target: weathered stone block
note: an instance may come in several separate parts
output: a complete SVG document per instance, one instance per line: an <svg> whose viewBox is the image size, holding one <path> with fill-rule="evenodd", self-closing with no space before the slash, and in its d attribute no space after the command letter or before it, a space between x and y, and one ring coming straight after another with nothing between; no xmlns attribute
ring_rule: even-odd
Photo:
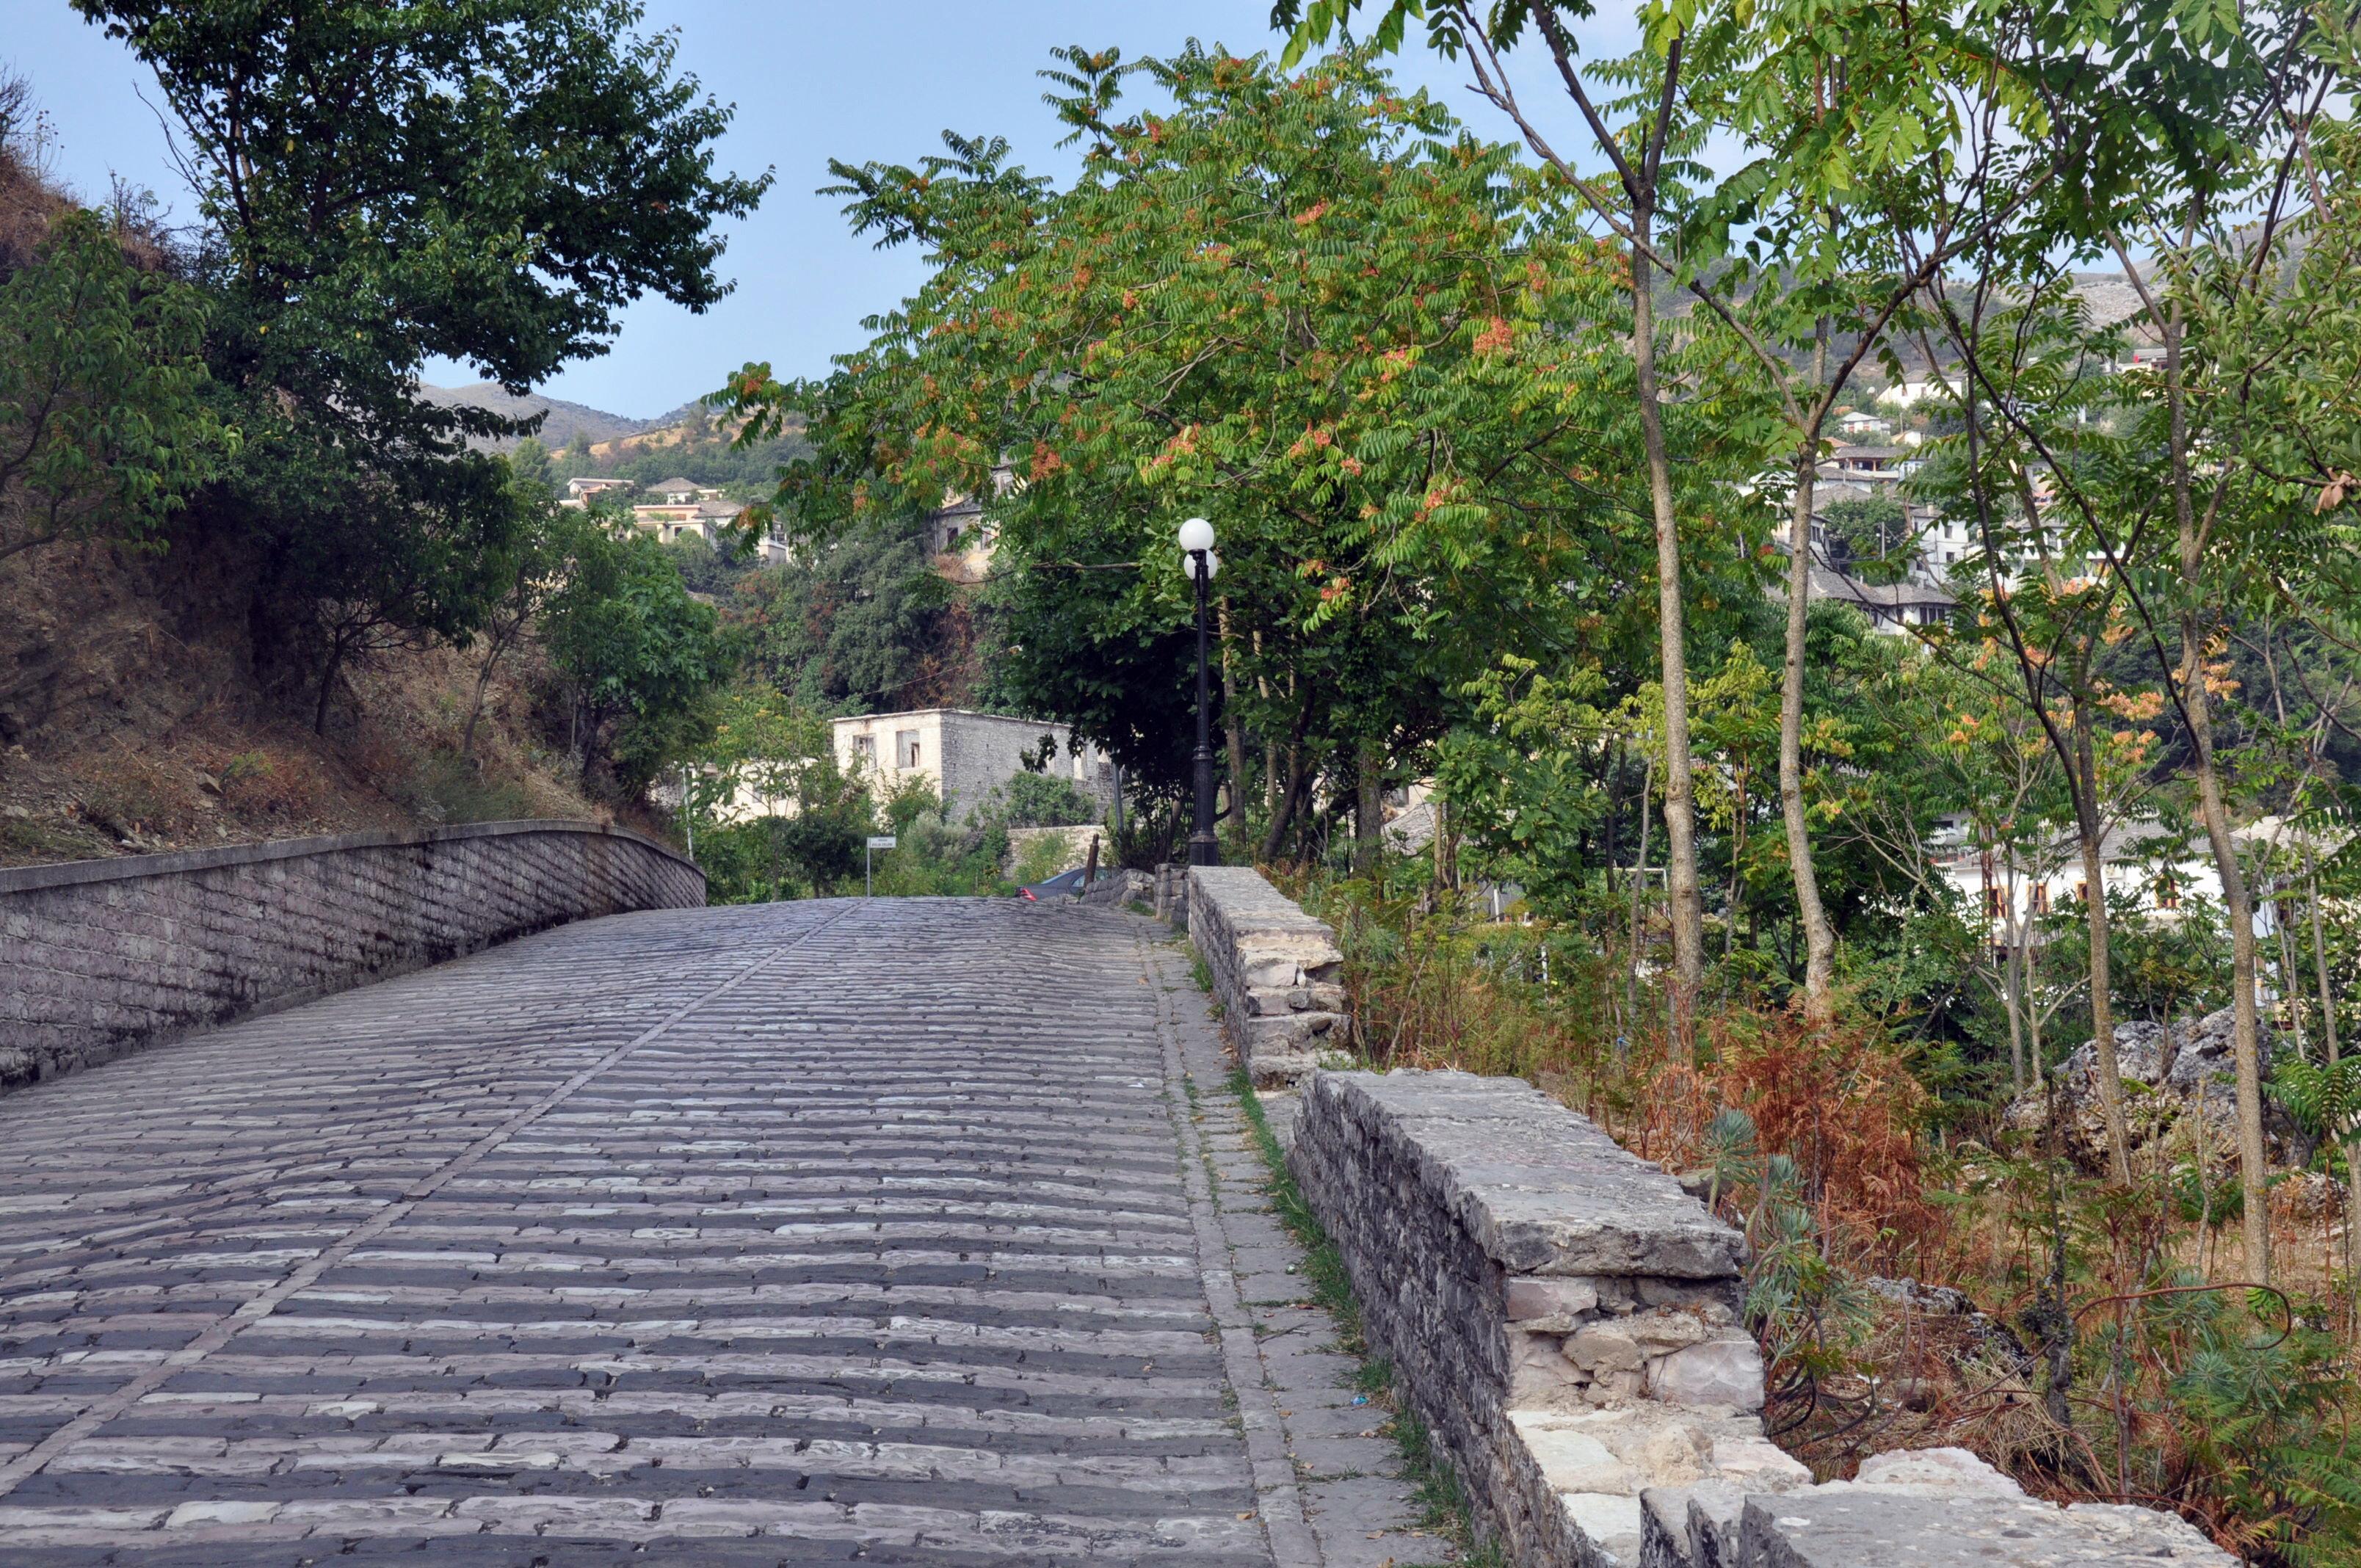
<svg viewBox="0 0 2361 1568"><path fill-rule="evenodd" d="M1576 1327L1575 1319L1597 1310L1600 1298L1597 1285L1590 1280L1536 1277L1510 1277L1507 1282L1505 1318L1527 1331L1569 1332Z"/></svg>
<svg viewBox="0 0 2361 1568"><path fill-rule="evenodd" d="M1676 1350L1652 1366L1648 1388L1654 1398L1672 1404L1757 1412L1764 1407L1765 1372L1760 1348L1752 1336L1740 1332Z"/></svg>

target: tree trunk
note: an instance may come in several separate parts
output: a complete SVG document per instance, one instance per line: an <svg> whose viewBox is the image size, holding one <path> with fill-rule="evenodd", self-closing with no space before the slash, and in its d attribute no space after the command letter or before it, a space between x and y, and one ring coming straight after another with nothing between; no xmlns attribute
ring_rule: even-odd
<svg viewBox="0 0 2361 1568"><path fill-rule="evenodd" d="M335 682L346 651L346 642L340 637L333 641L330 654L322 675L315 707L313 729L315 735L324 735Z"/></svg>
<svg viewBox="0 0 2361 1568"><path fill-rule="evenodd" d="M1725 933L1722 956L1726 965L1733 951L1743 891L1742 870L1746 843L1748 800L1748 770L1742 766L1733 768L1733 803L1730 844L1730 871L1726 897ZM1727 994L1727 980L1723 991Z"/></svg>
<svg viewBox="0 0 2361 1568"><path fill-rule="evenodd" d="M2266 1203L2266 1167L2257 1001L2257 942L2249 893L2239 863L2214 755L2204 663L2204 557L2191 490L2186 404L2182 387L2179 311L2176 305L2165 336L2170 427L2169 449L2183 598L2180 613L2181 697L2191 732L2201 813L2220 880L2234 947L2234 1048L2244 1233L2248 1277L2258 1283L2270 1283L2269 1234Z"/></svg>
<svg viewBox="0 0 2361 1568"><path fill-rule="evenodd" d="M2203 665L2203 638L2198 608L2192 603L2181 614L2183 700L2192 729L2202 817L2221 883L2234 948L2234 1050L2244 1233L2248 1275L2259 1283L2269 1283L2270 1271L2257 1005L2257 945L2250 894L2238 860L2214 756ZM2202 570L2192 521L2183 523L2182 567L2190 592L2197 591Z"/></svg>
<svg viewBox="0 0 2361 1568"><path fill-rule="evenodd" d="M1627 969L1627 1009L1631 1030L1636 1031L1638 1020L1637 994L1644 889L1650 826L1649 806L1653 788L1654 759L1650 758L1643 772L1637 857L1633 865Z"/></svg>
<svg viewBox="0 0 2361 1568"><path fill-rule="evenodd" d="M2103 883L2103 828L2096 803L2097 778L2090 718L2079 684L2072 706L2075 729L2074 803L2086 894L2084 901L2088 931L2091 1002L2097 1085L2106 1131L2113 1179L2126 1186L2130 1182L2129 1146L2112 1014L2109 919Z"/></svg>
<svg viewBox="0 0 2361 1568"><path fill-rule="evenodd" d="M1377 868L1383 844L1383 751L1375 743L1364 743L1356 761L1355 842L1353 866L1356 872L1367 872Z"/></svg>
<svg viewBox="0 0 2361 1568"><path fill-rule="evenodd" d="M2325 950L2323 922L2315 857L2307 844L2305 857L2309 912L2315 973L2323 1014L2322 1029L2324 1058L2330 1065L2336 1063L2340 1055L2340 1037L2334 993ZM2346 1130L2343 1141L2348 1176L2345 1234L2346 1268L2353 1282L2355 1332L2361 1337L2361 1277L2356 1277L2356 1261L2361 1261L2361 1135Z"/></svg>
<svg viewBox="0 0 2361 1568"><path fill-rule="evenodd" d="M1276 861L1297 812L1298 803L1306 781L1300 736L1302 726L1299 723L1299 740L1287 749L1286 786L1274 806L1258 859L1266 862Z"/></svg>
<svg viewBox="0 0 2361 1568"><path fill-rule="evenodd" d="M1633 350L1638 408L1647 466L1657 556L1662 688L1664 707L1665 791L1664 812L1667 833L1668 913L1673 939L1673 1053L1678 1060L1694 1060L1695 1007L1702 979L1702 914L1696 858L1693 767L1691 762L1679 536L1659 398L1653 325L1653 269L1642 248L1651 243L1652 214L1644 205L1632 213L1632 225L1640 243L1630 251L1634 316Z"/></svg>
<svg viewBox="0 0 2361 1568"><path fill-rule="evenodd" d="M2020 955L2014 940L2011 923L2004 923L2005 1004L2007 1010L2011 1057L2013 1091L2022 1094L2027 1081L2026 1071L2026 1047L2023 1010L2025 999Z"/></svg>
<svg viewBox="0 0 2361 1568"><path fill-rule="evenodd" d="M1792 508L1784 660L1782 683L1779 751L1779 790L1792 877L1806 945L1804 1010L1806 1025L1823 1027L1832 1020L1834 936L1818 891L1804 796L1801 750L1804 674L1811 554L1810 531L1816 483L1817 441L1814 437L1798 450L1795 466L1795 486Z"/></svg>
<svg viewBox="0 0 2361 1568"><path fill-rule="evenodd" d="M2315 860L2309 847L2305 851L2307 898L2315 974L2323 1014L2322 1027L2325 1059L2333 1064L2339 1058L2340 1040L2331 976L2325 953L2323 920Z"/></svg>
<svg viewBox="0 0 2361 1568"><path fill-rule="evenodd" d="M1266 819L1275 818L1278 815L1282 777L1280 744L1275 737L1267 737L1264 742L1264 785ZM1267 714L1269 710L1271 693L1268 677L1260 673L1260 658L1262 652L1262 632L1257 629L1251 633L1251 645L1257 657L1257 673L1256 678L1258 696Z"/></svg>
<svg viewBox="0 0 2361 1568"><path fill-rule="evenodd" d="M473 743L486 701L489 685L495 667L505 649L506 642L495 630L484 662L479 670L467 720L464 730L460 756L463 761L471 760Z"/></svg>

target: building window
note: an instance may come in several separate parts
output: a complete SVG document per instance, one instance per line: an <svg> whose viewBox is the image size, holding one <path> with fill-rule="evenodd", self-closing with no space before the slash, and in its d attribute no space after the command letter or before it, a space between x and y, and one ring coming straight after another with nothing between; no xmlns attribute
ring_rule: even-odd
<svg viewBox="0 0 2361 1568"><path fill-rule="evenodd" d="M873 764L876 757L876 746L874 735L856 735L853 740L854 756L858 762Z"/></svg>
<svg viewBox="0 0 2361 1568"><path fill-rule="evenodd" d="M920 764L920 746L918 730L899 730L895 737L895 753L897 769L917 769Z"/></svg>
<svg viewBox="0 0 2361 1568"><path fill-rule="evenodd" d="M2090 899L2090 889L2087 880L2079 880L2076 884L2074 896L2077 903L2087 905Z"/></svg>
<svg viewBox="0 0 2361 1568"><path fill-rule="evenodd" d="M2160 877L2156 885L2157 900L2159 908L2169 910L2178 909L2180 905L2180 894L2176 882L2169 877Z"/></svg>
<svg viewBox="0 0 2361 1568"><path fill-rule="evenodd" d="M2007 913L2005 889L1987 886L1983 891L1984 916L1988 919L2004 919Z"/></svg>
<svg viewBox="0 0 2361 1568"><path fill-rule="evenodd" d="M2047 916L2049 912L2048 890L2046 883L2035 883L2030 886L2028 895L2028 912L2034 916Z"/></svg>

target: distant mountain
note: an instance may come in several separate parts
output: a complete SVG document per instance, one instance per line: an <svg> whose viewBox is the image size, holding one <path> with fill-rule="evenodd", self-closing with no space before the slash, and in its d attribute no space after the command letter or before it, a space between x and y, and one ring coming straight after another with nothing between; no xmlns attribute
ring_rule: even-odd
<svg viewBox="0 0 2361 1568"><path fill-rule="evenodd" d="M632 419L564 400L535 394L516 397L489 382L453 389L421 383L420 393L423 400L440 407L475 406L509 418L522 418L547 411L537 438L553 452L566 448L579 435L596 444L682 423L688 411L688 404L653 419ZM475 442L481 449L504 452L514 446L515 440Z"/></svg>

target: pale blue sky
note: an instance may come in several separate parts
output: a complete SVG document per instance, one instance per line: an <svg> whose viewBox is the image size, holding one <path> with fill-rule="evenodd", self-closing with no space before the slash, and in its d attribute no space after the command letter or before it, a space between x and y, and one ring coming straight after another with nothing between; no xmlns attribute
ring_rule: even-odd
<svg viewBox="0 0 2361 1568"><path fill-rule="evenodd" d="M1120 46L1127 58L1171 52L1191 35L1242 53L1273 47L1267 0L912 0L897 5L824 4L815 0L648 0L647 27L678 28L681 64L739 113L720 148L720 163L744 173L774 165L779 180L755 215L732 227L723 268L737 291L701 317L658 301L633 307L610 354L568 367L544 390L629 417L655 416L710 389L748 359L769 359L783 375L822 374L829 356L859 345L862 317L895 305L918 279L917 257L907 249L879 252L848 234L834 200L817 197L829 157L911 162L938 148L940 129L1006 135L1027 167L1061 175L1072 168L1035 75L1055 45ZM87 196L104 192L112 171L153 189L185 217L194 206L166 156L164 134L139 93L156 99L147 70L60 0L0 0L0 60L29 76L58 132L55 172ZM1407 81L1429 86L1488 135L1507 137L1506 121L1464 88L1469 75L1420 48L1409 49L1396 64ZM1530 101L1548 107L1568 148L1582 141L1563 100L1536 80ZM430 372L446 383L476 378L455 366Z"/></svg>

